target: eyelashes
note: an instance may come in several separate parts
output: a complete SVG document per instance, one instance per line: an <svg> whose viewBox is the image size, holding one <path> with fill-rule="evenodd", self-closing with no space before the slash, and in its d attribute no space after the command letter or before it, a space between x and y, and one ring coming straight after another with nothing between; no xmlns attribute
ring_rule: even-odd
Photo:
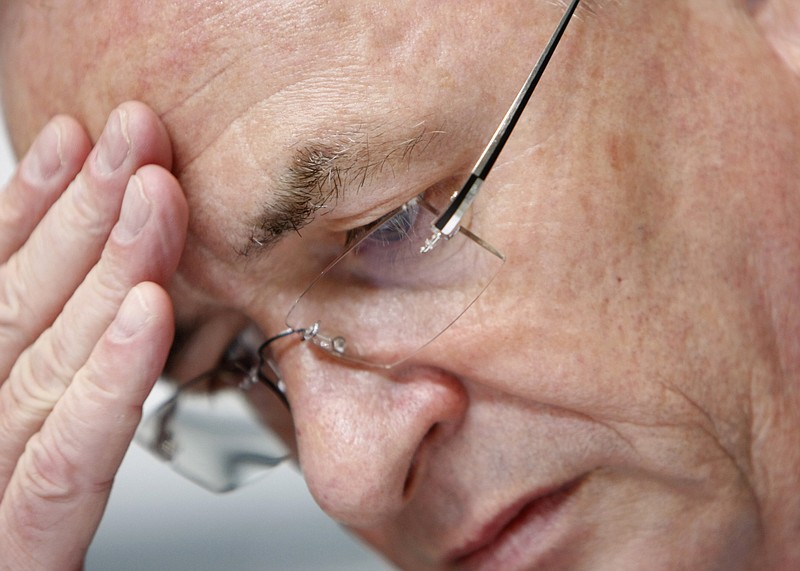
<svg viewBox="0 0 800 571"><path fill-rule="evenodd" d="M345 243L346 250L363 240L369 235L368 242L377 243L387 245L400 242L406 239L416 223L419 211L418 199L414 199L393 212L373 222L347 232Z"/></svg>

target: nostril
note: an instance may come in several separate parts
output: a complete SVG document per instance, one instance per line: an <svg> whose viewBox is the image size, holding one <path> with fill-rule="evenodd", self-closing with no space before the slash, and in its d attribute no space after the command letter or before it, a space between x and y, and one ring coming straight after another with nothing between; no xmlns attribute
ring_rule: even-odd
<svg viewBox="0 0 800 571"><path fill-rule="evenodd" d="M418 470L419 464L417 460L419 454L416 455L410 466L404 483L403 492L403 501L405 502L409 501L412 496L418 480Z"/></svg>
<svg viewBox="0 0 800 571"><path fill-rule="evenodd" d="M436 439L436 435L439 431L439 423L436 423L428 430L416 452L409 466L403 488L403 498L404 502L410 500L414 493L417 483L420 479L421 471L424 467L425 461L425 457L432 441Z"/></svg>

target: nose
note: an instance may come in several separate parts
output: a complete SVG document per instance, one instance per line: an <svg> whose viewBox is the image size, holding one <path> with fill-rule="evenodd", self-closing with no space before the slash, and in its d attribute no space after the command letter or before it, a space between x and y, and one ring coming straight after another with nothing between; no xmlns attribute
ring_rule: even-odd
<svg viewBox="0 0 800 571"><path fill-rule="evenodd" d="M466 409L467 397L463 386L455 377L435 368L411 365L386 371L355 369L332 359L318 359L307 346L297 350L304 354L298 359L291 358L285 372L295 425L300 465L310 490L318 503L334 519L349 527L364 528L376 526L398 514L413 495L437 449L456 432Z"/></svg>

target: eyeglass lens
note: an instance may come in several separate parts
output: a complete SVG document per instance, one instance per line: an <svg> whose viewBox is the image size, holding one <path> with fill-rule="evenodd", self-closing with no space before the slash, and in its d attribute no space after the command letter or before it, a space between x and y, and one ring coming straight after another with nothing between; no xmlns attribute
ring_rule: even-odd
<svg viewBox="0 0 800 571"><path fill-rule="evenodd" d="M464 229L426 254L421 252L438 213L426 202L418 197L380 223L331 264L298 300L287 316L287 326L312 332L311 341L333 345L325 348L347 359L378 366L390 366L404 359L429 343L452 324L480 295L498 272L504 261L500 254Z"/></svg>
<svg viewBox="0 0 800 571"><path fill-rule="evenodd" d="M210 491L225 492L243 486L264 474L271 468L289 458L291 451L287 445L293 434L292 419L286 406L276 392L260 382L248 382L244 373L218 369L185 385L156 411L142 421L137 431L136 441L169 463L174 470Z"/></svg>

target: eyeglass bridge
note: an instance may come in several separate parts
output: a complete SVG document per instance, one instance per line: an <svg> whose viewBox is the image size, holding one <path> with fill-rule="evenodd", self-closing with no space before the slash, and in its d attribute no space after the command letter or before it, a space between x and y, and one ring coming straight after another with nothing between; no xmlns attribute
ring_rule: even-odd
<svg viewBox="0 0 800 571"><path fill-rule="evenodd" d="M346 347L346 340L343 336L330 337L320 332L321 325L319 321L314 323L311 327L307 328L302 332L303 340L310 341L324 350L335 355L344 355Z"/></svg>

